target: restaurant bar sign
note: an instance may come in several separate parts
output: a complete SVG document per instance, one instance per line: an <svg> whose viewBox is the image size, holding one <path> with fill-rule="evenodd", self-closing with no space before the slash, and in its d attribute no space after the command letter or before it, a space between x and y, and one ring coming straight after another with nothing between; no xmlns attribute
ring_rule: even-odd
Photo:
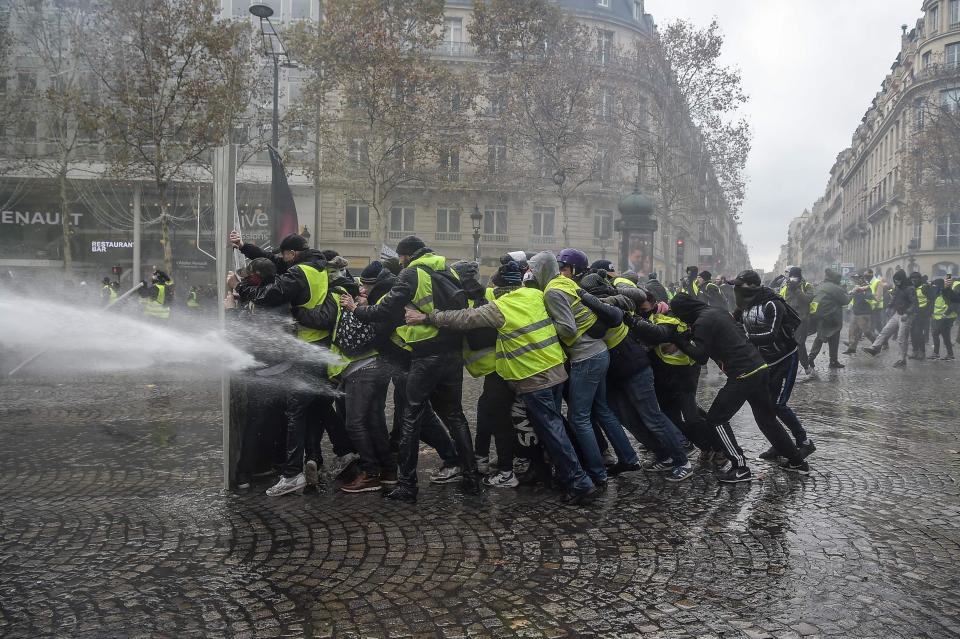
<svg viewBox="0 0 960 639"><path fill-rule="evenodd" d="M4 210L0 212L0 224L29 225L61 225L61 214L58 212L34 212L22 211ZM83 215L82 213L69 213L68 216L72 225L78 226Z"/></svg>
<svg viewBox="0 0 960 639"><path fill-rule="evenodd" d="M135 246L133 241L91 241L91 253L108 253L112 249L131 249Z"/></svg>

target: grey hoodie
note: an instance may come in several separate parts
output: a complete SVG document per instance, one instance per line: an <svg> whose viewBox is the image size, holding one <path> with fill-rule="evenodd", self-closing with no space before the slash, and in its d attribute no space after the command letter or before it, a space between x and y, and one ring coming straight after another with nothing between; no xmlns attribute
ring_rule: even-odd
<svg viewBox="0 0 960 639"><path fill-rule="evenodd" d="M558 335L563 339L569 339L577 335L577 326L574 314L568 296L561 291L551 290L545 294L545 305L548 313L554 322ZM555 278L560 277L558 264L555 255L545 251L532 256L528 263L537 285L540 290L544 290L549 282ZM571 347L564 346L571 363L583 361L607 350L606 345L602 339L583 334Z"/></svg>

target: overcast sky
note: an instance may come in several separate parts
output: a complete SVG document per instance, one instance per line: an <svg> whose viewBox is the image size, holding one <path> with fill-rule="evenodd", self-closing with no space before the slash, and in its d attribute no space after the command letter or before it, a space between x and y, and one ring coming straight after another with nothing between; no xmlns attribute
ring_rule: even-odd
<svg viewBox="0 0 960 639"><path fill-rule="evenodd" d="M913 27L920 16L921 0L678 0L647 0L646 9L660 25L681 17L704 27L716 16L725 36L723 61L741 68L744 86L752 99L745 110L753 128L753 148L747 168L749 180L741 230L755 268L771 269L787 234L788 223L822 196L836 155L850 144L851 137L899 51L901 23Z"/></svg>

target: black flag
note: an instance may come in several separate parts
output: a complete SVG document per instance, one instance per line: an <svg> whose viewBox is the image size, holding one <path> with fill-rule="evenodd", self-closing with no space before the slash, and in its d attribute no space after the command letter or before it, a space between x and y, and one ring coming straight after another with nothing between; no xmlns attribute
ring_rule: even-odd
<svg viewBox="0 0 960 639"><path fill-rule="evenodd" d="M271 199L271 213L273 220L273 232L274 246L279 246L281 240L289 234L298 233L299 225L295 204L279 154L275 148L268 146L272 168Z"/></svg>

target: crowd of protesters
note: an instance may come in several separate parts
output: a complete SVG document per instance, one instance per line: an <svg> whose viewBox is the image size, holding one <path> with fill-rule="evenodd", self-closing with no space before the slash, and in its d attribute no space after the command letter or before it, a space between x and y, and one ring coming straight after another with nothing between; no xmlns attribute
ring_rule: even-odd
<svg viewBox="0 0 960 639"><path fill-rule="evenodd" d="M788 473L809 474L807 459L816 447L788 403L801 359L809 361L797 341L811 332L808 316L792 310L797 297L790 283L779 291L763 286L760 275L748 269L729 281L691 267L682 283L665 288L654 274L618 273L608 260L592 261L579 249L534 253L516 251L503 255L495 272L482 280L477 262L450 262L412 235L397 244L398 258L372 262L355 276L337 252L314 250L301 235L286 236L274 255L231 234L230 241L251 262L239 273L229 275L227 305L237 322L260 335L289 330L308 346L331 355L322 363L272 352L268 338L255 353L262 367L247 377L259 390L246 399L237 487L249 487L255 476L279 472L280 478L265 491L269 497L301 492L318 483L321 469L337 478L344 493L382 491L386 499L414 503L418 494L418 457L422 444L435 450L442 463L429 476L431 483L460 483L467 494L540 483L561 491L572 504L596 501L614 476L636 472L661 473L666 481L681 482L694 475L694 463L713 471L721 483L747 482L755 478L730 422L746 403L770 447L759 455ZM698 403L700 377L711 359L727 379L709 405ZM463 410L463 375L483 379L472 430ZM336 458L324 465L320 440L326 432Z"/></svg>

